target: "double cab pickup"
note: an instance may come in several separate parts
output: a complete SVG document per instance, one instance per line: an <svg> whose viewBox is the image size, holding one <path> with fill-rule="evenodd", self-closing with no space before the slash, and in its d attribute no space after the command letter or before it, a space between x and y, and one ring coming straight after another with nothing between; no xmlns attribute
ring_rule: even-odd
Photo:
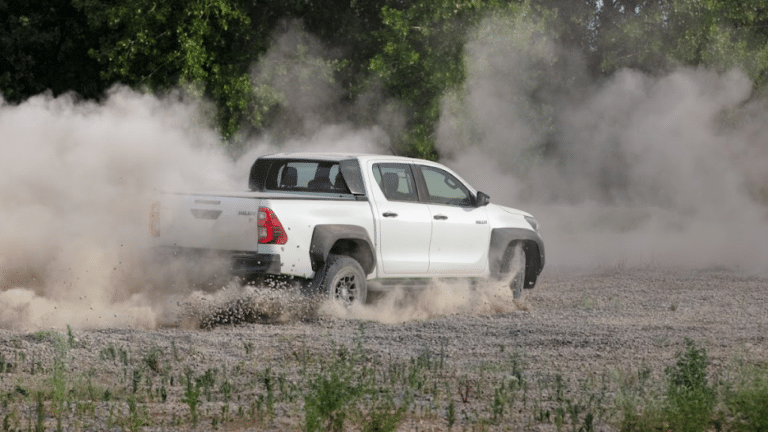
<svg viewBox="0 0 768 432"><path fill-rule="evenodd" d="M507 283L517 299L525 289L533 288L545 262L544 248L537 221L527 212L489 203L489 195L476 190L449 168L431 161L387 155L284 153L259 157L251 167L247 191L216 193L166 193L152 205L150 231L158 248L177 254L213 252L230 258L232 273L245 277L288 276L305 279L310 289L345 303L365 302L369 289L383 289L395 283L436 278L491 278Z"/></svg>

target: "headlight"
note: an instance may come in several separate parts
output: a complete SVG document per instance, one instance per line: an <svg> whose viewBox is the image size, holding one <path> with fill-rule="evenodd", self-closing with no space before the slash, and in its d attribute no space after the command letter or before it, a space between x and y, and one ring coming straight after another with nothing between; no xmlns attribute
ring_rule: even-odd
<svg viewBox="0 0 768 432"><path fill-rule="evenodd" d="M534 217L530 216L524 216L526 221L529 223L534 231L538 232L539 228L539 224L537 220Z"/></svg>

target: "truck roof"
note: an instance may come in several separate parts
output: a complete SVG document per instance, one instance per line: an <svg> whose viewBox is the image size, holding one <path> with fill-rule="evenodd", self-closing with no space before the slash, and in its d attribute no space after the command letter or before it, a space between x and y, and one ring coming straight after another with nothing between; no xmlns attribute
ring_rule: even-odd
<svg viewBox="0 0 768 432"><path fill-rule="evenodd" d="M259 159L301 159L316 160L339 161L349 159L372 160L380 159L395 160L405 163L418 161L421 162L428 162L430 161L399 156L378 154L363 153L325 152L285 152L260 156Z"/></svg>
<svg viewBox="0 0 768 432"><path fill-rule="evenodd" d="M278 153L261 156L258 158L265 159L303 159L322 160L337 161L354 158L355 158L364 154L346 153L318 152L285 152L283 153Z"/></svg>

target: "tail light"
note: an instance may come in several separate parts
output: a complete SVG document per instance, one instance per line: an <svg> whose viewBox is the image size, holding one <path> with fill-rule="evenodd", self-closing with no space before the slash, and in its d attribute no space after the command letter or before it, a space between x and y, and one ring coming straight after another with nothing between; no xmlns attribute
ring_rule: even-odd
<svg viewBox="0 0 768 432"><path fill-rule="evenodd" d="M160 221L159 219L160 203L156 201L151 204L150 209L149 226L149 230L152 237L160 237Z"/></svg>
<svg viewBox="0 0 768 432"><path fill-rule="evenodd" d="M282 225L279 220L271 209L260 206L258 214L258 222L259 244L285 244L287 241L287 235Z"/></svg>

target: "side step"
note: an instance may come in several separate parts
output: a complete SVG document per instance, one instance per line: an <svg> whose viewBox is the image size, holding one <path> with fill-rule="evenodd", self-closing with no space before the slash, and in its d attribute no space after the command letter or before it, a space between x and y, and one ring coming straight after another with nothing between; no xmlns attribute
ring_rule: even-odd
<svg viewBox="0 0 768 432"><path fill-rule="evenodd" d="M368 291L379 292L388 292L398 288L405 288L409 290L421 290L427 288L436 278L404 278L402 279L375 279L367 281L367 287ZM476 278L439 278L439 280L458 280L465 281L471 285L475 285Z"/></svg>

